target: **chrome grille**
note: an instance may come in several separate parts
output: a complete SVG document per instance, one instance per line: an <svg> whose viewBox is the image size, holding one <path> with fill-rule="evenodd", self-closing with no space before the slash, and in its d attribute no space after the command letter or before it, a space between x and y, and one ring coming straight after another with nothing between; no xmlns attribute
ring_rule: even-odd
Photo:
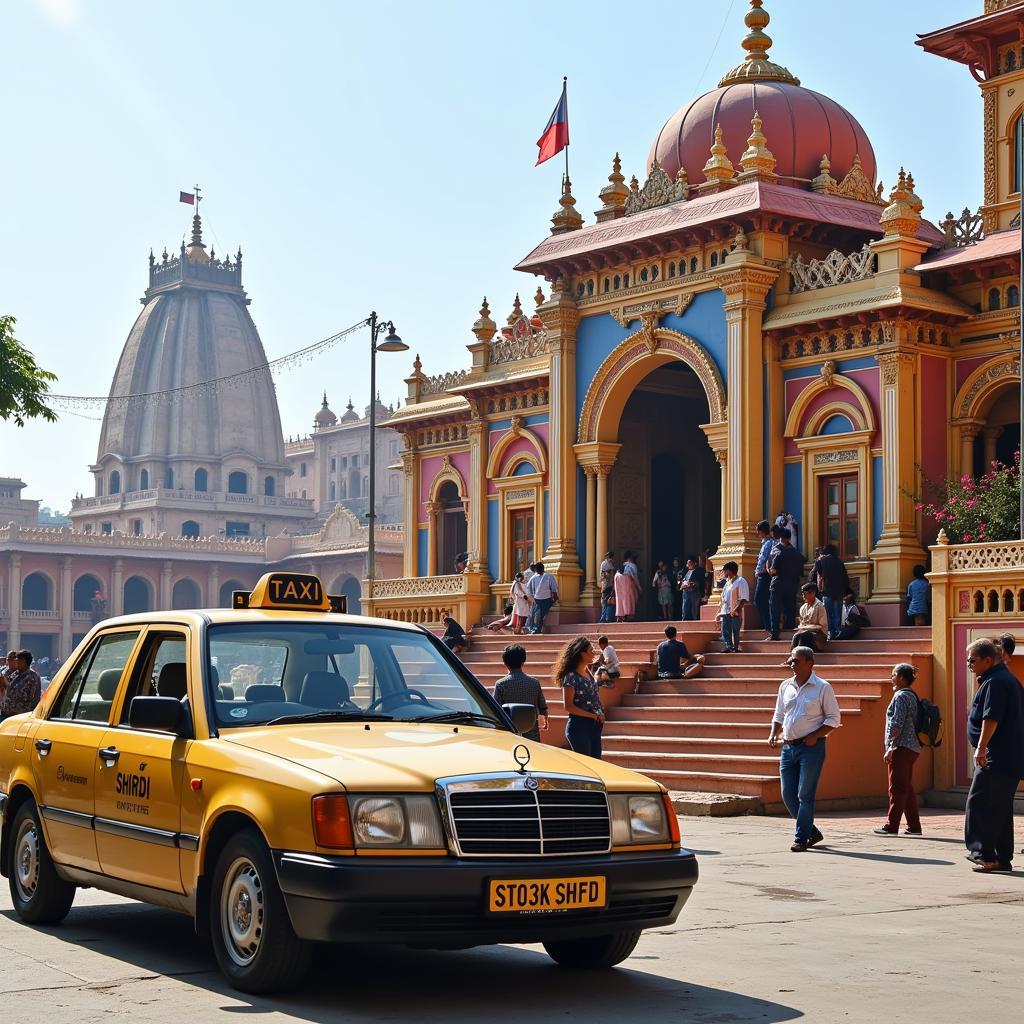
<svg viewBox="0 0 1024 1024"><path fill-rule="evenodd" d="M611 843L609 812L606 794L601 784L592 780L563 776L535 776L510 773L506 775L439 780L438 786L443 804L447 806L449 829L458 854L467 857L546 857L608 853Z"/></svg>

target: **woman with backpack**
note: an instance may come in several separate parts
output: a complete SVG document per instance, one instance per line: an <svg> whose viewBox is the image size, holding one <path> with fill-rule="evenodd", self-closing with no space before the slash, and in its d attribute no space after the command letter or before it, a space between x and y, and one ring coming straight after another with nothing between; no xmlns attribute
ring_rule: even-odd
<svg viewBox="0 0 1024 1024"><path fill-rule="evenodd" d="M884 758L887 766L889 803L887 823L873 832L880 835L898 835L901 817L906 817L905 835L921 836L922 830L916 795L913 785L913 768L922 748L917 731L919 700L912 688L918 671L912 664L900 663L893 668L891 678L894 694L886 713L885 749Z"/></svg>

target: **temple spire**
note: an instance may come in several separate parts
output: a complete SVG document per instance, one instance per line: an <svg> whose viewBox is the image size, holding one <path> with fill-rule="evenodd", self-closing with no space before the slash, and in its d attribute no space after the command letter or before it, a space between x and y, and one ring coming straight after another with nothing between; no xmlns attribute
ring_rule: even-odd
<svg viewBox="0 0 1024 1024"><path fill-rule="evenodd" d="M198 208L193 218L192 235L191 241L186 250L187 257L194 262L207 263L210 259L202 238L202 223Z"/></svg>
<svg viewBox="0 0 1024 1024"><path fill-rule="evenodd" d="M763 8L764 0L749 0L750 8L744 20L749 31L740 44L747 52L743 62L735 67L725 75L719 83L720 87L747 81L776 81L799 85L799 80L784 67L773 62L769 58L768 53L773 44L773 40L764 30L770 22L770 16Z"/></svg>

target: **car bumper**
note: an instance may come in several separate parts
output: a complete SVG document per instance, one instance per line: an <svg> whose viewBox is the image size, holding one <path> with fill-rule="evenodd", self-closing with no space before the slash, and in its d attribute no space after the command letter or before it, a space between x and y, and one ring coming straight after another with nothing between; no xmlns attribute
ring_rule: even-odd
<svg viewBox="0 0 1024 1024"><path fill-rule="evenodd" d="M534 861L499 859L331 857L279 851L274 854L277 872L293 927L300 938L333 942L392 942L439 948L458 948L497 943L527 943L555 939L568 939L670 925L678 916L699 876L696 857L687 850ZM519 914L490 914L485 904L489 879L548 879L600 875L607 879L607 907L595 909Z"/></svg>

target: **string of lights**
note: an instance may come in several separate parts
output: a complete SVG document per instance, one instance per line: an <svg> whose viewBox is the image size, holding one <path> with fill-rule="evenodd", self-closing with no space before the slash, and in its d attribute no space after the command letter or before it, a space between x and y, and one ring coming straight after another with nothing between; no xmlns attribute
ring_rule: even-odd
<svg viewBox="0 0 1024 1024"><path fill-rule="evenodd" d="M350 334L366 326L366 320L361 320L346 329L290 353L235 373L170 389L123 395L98 396L50 394L45 397L48 404L72 414L92 418L84 414L109 408L128 409L140 405L164 405L220 393L223 389L236 389L267 374L272 376L306 363L338 343Z"/></svg>

